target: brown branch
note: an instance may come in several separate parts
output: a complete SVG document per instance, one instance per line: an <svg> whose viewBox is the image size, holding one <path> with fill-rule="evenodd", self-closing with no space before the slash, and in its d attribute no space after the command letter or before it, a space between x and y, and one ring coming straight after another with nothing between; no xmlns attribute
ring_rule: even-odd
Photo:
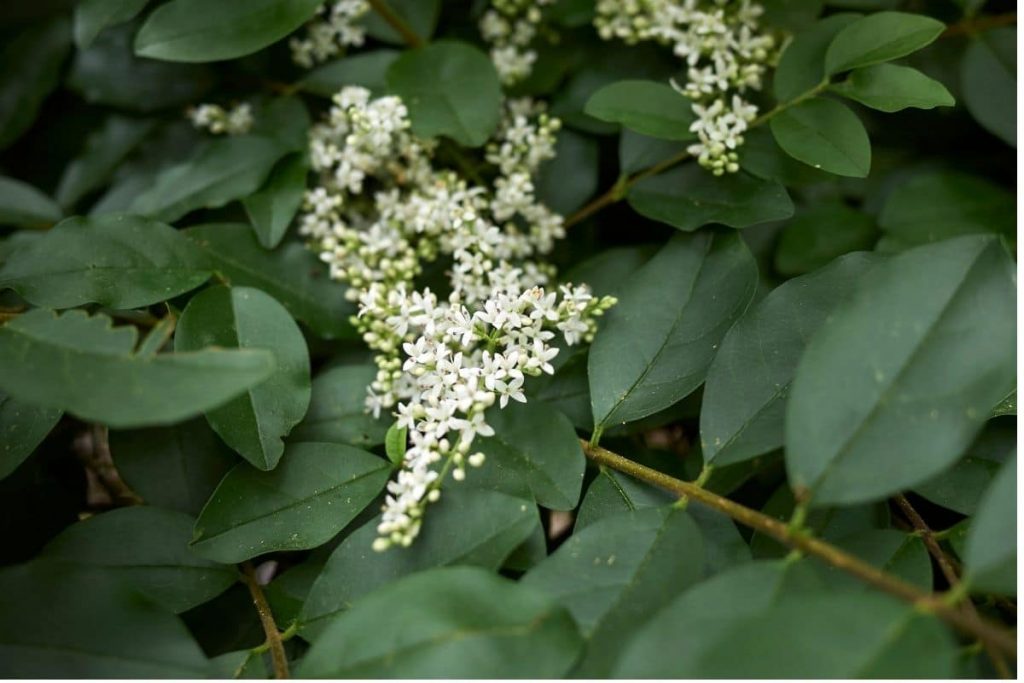
<svg viewBox="0 0 1024 683"><path fill-rule="evenodd" d="M128 486L120 476L111 456L108 437L108 428L102 425L94 424L89 426L89 430L76 438L73 448L80 461L102 488L100 494L104 491L113 505L118 507L143 504L143 499ZM105 506L108 501L102 501Z"/></svg>
<svg viewBox="0 0 1024 683"><path fill-rule="evenodd" d="M410 47L415 48L421 47L425 44L423 39L398 15L392 9L385 0L368 0L370 6L379 16L395 30Z"/></svg>
<svg viewBox="0 0 1024 683"><path fill-rule="evenodd" d="M288 662L284 650L282 636L278 629L272 612L257 578L255 570L251 562L247 561L240 565L244 582L248 588L257 611L266 636L266 643L271 655L276 679L286 679L290 677Z"/></svg>
<svg viewBox="0 0 1024 683"><path fill-rule="evenodd" d="M960 630L988 642L1011 657L1016 657L1016 638L1010 631L996 623L969 615L946 604L941 597L929 594L828 543L792 528L776 519L706 490L692 483L683 481L647 467L581 439L585 455L596 463L618 471L721 512L738 522L763 533L792 548L814 556L874 586L936 615Z"/></svg>
<svg viewBox="0 0 1024 683"><path fill-rule="evenodd" d="M1016 25L1017 21L1016 11L1003 14L982 16L978 18L966 18L956 23L949 25L940 37L945 38L964 35L971 35L1004 26Z"/></svg>

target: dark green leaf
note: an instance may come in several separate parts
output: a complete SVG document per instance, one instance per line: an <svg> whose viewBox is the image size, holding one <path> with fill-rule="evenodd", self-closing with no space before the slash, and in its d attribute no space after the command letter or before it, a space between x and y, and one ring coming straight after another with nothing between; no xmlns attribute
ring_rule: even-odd
<svg viewBox="0 0 1024 683"><path fill-rule="evenodd" d="M318 441L348 444L361 447L370 447L385 443L388 424L386 420L374 417L366 411L367 388L377 375L376 365L346 365L330 368L317 375L312 384L312 395L308 411L304 419L293 431L291 437L292 441Z"/></svg>
<svg viewBox="0 0 1024 683"><path fill-rule="evenodd" d="M804 187L835 180L825 171L813 168L793 158L781 149L767 126L750 130L745 135L745 141L740 153L740 165L743 170L759 178L776 181L789 188Z"/></svg>
<svg viewBox="0 0 1024 683"><path fill-rule="evenodd" d="M383 48L344 57L327 63L312 70L298 82L298 87L307 92L324 97L332 97L345 86L356 85L365 87L377 94L383 93L387 87L386 78L386 71L401 53L397 50Z"/></svg>
<svg viewBox="0 0 1024 683"><path fill-rule="evenodd" d="M12 225L19 226L36 224L45 226L59 221L63 215L61 208L49 197L34 187L20 180L0 175L0 225Z"/></svg>
<svg viewBox="0 0 1024 683"><path fill-rule="evenodd" d="M35 406L16 400L0 390L0 468L0 479L9 475L31 454L58 422L62 414L62 410Z"/></svg>
<svg viewBox="0 0 1024 683"><path fill-rule="evenodd" d="M895 112L908 108L931 109L937 106L955 106L955 100L943 84L912 68L888 64L881 64L875 66L855 69L846 81L832 87L835 92L875 109L885 112Z"/></svg>
<svg viewBox="0 0 1024 683"><path fill-rule="evenodd" d="M408 27L415 34L421 39L425 41L430 39L438 22L441 6L440 0L388 0L388 6ZM401 34L376 11L370 11L360 19L366 27L368 35L382 41L397 45L406 45L407 39Z"/></svg>
<svg viewBox="0 0 1024 683"><path fill-rule="evenodd" d="M1016 560L1017 518L1016 485L1017 480L1016 455L1014 454L1006 463L987 490L968 531L964 557L966 566L967 581L972 590L1016 595Z"/></svg>
<svg viewBox="0 0 1024 683"><path fill-rule="evenodd" d="M813 98L780 113L769 121L771 130L780 147L792 157L813 167L842 176L867 177L871 165L871 149L869 137L858 117L849 109L836 101L819 98Z"/></svg>
<svg viewBox="0 0 1024 683"><path fill-rule="evenodd" d="M822 19L809 28L797 33L781 54L778 65L773 76L773 86L776 99L780 102L790 101L818 86L825 77L825 54L834 37L843 29L858 19L861 15L849 13L840 13Z"/></svg>
<svg viewBox="0 0 1024 683"><path fill-rule="evenodd" d="M482 145L489 137L499 122L501 93L497 74L488 56L473 46L456 41L440 41L431 45L404 53L388 68L387 81L390 89L400 96L408 108L413 132L420 137L447 136L464 145L474 147Z"/></svg>
<svg viewBox="0 0 1024 683"><path fill-rule="evenodd" d="M589 372L594 424L600 427L637 420L674 404L702 383L720 340L749 304L756 288L757 267L744 243L733 233L707 234L678 235L626 282L616 306L606 315L589 354Z"/></svg>
<svg viewBox="0 0 1024 683"><path fill-rule="evenodd" d="M65 220L31 245L19 250L18 257L0 267L0 287L11 287L27 300L38 306L66 308L92 302L115 308L135 308L166 300L195 288L211 277L211 268L201 251L168 225L136 216L115 214L98 217L76 217Z"/></svg>
<svg viewBox="0 0 1024 683"><path fill-rule="evenodd" d="M136 338L134 327L111 328L111 319L100 315L91 318L81 311L70 311L58 317L53 312L37 309L21 315L0 327L0 389L25 402L65 410L85 420L102 422L114 427L129 427L173 423L218 406L268 377L274 369L272 353L262 350L230 350L208 349L193 353L158 355L145 359L131 354Z"/></svg>
<svg viewBox="0 0 1024 683"><path fill-rule="evenodd" d="M236 563L271 551L302 550L320 546L340 531L378 495L387 480L390 468L386 461L364 451L338 444L314 443L290 444L279 466L272 472L261 472L244 463L233 468L219 485L197 520L192 545L198 555L224 563Z"/></svg>
<svg viewBox="0 0 1024 683"><path fill-rule="evenodd" d="M910 583L925 591L931 591L933 586L932 565L928 551L920 536L891 529L866 529L834 540L834 544L891 575ZM840 587L846 591L869 590L868 586L861 580L852 576L841 569L823 562L818 563L829 580L830 589Z"/></svg>
<svg viewBox="0 0 1024 683"><path fill-rule="evenodd" d="M179 512L146 506L132 506L97 515L69 527L46 546L42 554L45 559L110 569L164 609L179 613L204 603L220 594L237 580L236 570L201 559L188 548L194 518Z"/></svg>
<svg viewBox="0 0 1024 683"><path fill-rule="evenodd" d="M555 149L556 156L541 166L536 182L537 197L544 204L558 213L568 214L582 206L596 191L598 184L598 146L594 140L570 130L565 130L558 133Z"/></svg>
<svg viewBox="0 0 1024 683"><path fill-rule="evenodd" d="M274 297L297 319L305 323L317 335L330 339L355 336L348 318L356 313L355 306L345 298L346 287L329 279L326 266L301 244L288 243L269 253L260 246L250 225L240 224L208 224L194 227L184 232L207 254L216 270L234 285L259 288Z"/></svg>
<svg viewBox="0 0 1024 683"><path fill-rule="evenodd" d="M86 49L92 42L105 28L129 21L135 17L145 6L149 0L83 0L75 5L74 16L74 38L78 49Z"/></svg>
<svg viewBox="0 0 1024 683"><path fill-rule="evenodd" d="M108 183L118 166L141 142L153 132L155 121L134 119L112 114L99 129L90 134L80 155L66 166L56 192L56 198L59 204L66 208L70 208L85 196Z"/></svg>
<svg viewBox="0 0 1024 683"><path fill-rule="evenodd" d="M32 125L43 102L58 84L61 66L71 46L70 27L66 18L62 17L23 31L8 41L0 53L0 149L7 147Z"/></svg>
<svg viewBox="0 0 1024 683"><path fill-rule="evenodd" d="M178 62L206 62L237 58L257 51L279 40L299 27L312 17L321 4L321 0L248 0L242 3L228 2L211 5L205 0L172 0L153 11L135 37L134 49L139 56Z"/></svg>
<svg viewBox="0 0 1024 683"><path fill-rule="evenodd" d="M641 180L629 190L628 200L631 207L643 216L665 223L683 231L691 232L707 224L720 223L737 229L760 223L787 218L793 215L793 205L784 187L775 182L762 180L743 173L732 173L717 177L695 164Z"/></svg>
<svg viewBox="0 0 1024 683"><path fill-rule="evenodd" d="M786 413L786 460L791 483L812 493L815 505L870 501L921 482L952 464L965 451L992 409L1014 387L1015 345L1013 264L999 241L989 237L968 236L915 248L881 263L866 274L857 292L815 333L798 365Z"/></svg>
<svg viewBox="0 0 1024 683"><path fill-rule="evenodd" d="M828 267L786 282L754 306L727 333L708 371L701 411L701 447L705 462L718 466L739 462L768 452L782 446L786 397L807 342L818 328L855 287L861 277L877 261L868 254L851 254Z"/></svg>
<svg viewBox="0 0 1024 683"><path fill-rule="evenodd" d="M310 115L302 99L293 95L285 95L268 101L255 110L251 134L272 139L278 142L285 151L306 152L309 145L309 129L311 125Z"/></svg>
<svg viewBox="0 0 1024 683"><path fill-rule="evenodd" d="M385 452L391 462L395 465L400 465L404 460L407 447L408 431L408 427L400 427L396 423L389 427L385 436Z"/></svg>
<svg viewBox="0 0 1024 683"><path fill-rule="evenodd" d="M946 27L943 23L928 16L898 12L879 12L859 19L842 29L831 42L825 56L825 73L830 74L889 61L905 56L926 46L936 39Z"/></svg>
<svg viewBox="0 0 1024 683"><path fill-rule="evenodd" d="M641 134L669 140L690 140L696 137L689 129L695 119L690 100L668 85L656 81L626 80L606 85L591 96L584 108L584 113L604 121L619 124Z"/></svg>
<svg viewBox="0 0 1024 683"><path fill-rule="evenodd" d="M258 192L243 199L243 205L253 225L257 238L262 246L268 249L273 249L280 243L301 205L306 187L306 178L308 171L308 163L302 154L293 154L277 164L263 188Z"/></svg>
<svg viewBox="0 0 1024 683"><path fill-rule="evenodd" d="M788 223L783 230L775 252L774 265L778 272L786 276L794 276L811 272L828 264L841 255L854 251L871 249L877 238L877 232L873 219L867 213L853 209L840 202L824 202L798 212L795 218Z"/></svg>
<svg viewBox="0 0 1024 683"><path fill-rule="evenodd" d="M1016 100L1006 95L1016 91L1016 56L1017 32L1015 28L1001 28L983 33L972 40L963 57L960 70L964 102L971 115L985 128L1016 148Z"/></svg>
<svg viewBox="0 0 1024 683"><path fill-rule="evenodd" d="M632 174L646 169L671 158L685 154L686 145L680 142L669 141L643 135L625 129L621 132L618 151L619 155L619 170L621 174Z"/></svg>
<svg viewBox="0 0 1024 683"><path fill-rule="evenodd" d="M462 678L556 678L565 674L579 653L581 640L568 613L539 592L475 567L440 568L419 573L387 586L356 603L352 609L336 618L305 656L296 673L303 678L383 677Z"/></svg>

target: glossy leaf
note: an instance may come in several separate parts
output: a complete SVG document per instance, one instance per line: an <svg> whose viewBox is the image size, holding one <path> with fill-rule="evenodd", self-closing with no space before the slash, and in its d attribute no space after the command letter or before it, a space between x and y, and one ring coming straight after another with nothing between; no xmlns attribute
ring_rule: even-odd
<svg viewBox="0 0 1024 683"><path fill-rule="evenodd" d="M825 56L826 73L830 74L889 61L905 56L926 46L936 39L946 27L942 22L923 15L898 12L878 12L861 18L842 29L831 42Z"/></svg>
<svg viewBox="0 0 1024 683"><path fill-rule="evenodd" d="M344 528L384 487L390 468L385 460L354 448L337 444L315 443L290 444L279 466L273 472L261 472L244 463L233 468L218 486L196 522L192 546L200 556L224 563L236 563L268 552L310 549L324 543Z"/></svg>
<svg viewBox="0 0 1024 683"><path fill-rule="evenodd" d="M617 305L606 315L589 353L589 374L593 414L596 427L629 422L650 415L680 400L703 382L721 338L748 306L756 288L757 267L745 245L735 234L700 233L676 236L625 283Z"/></svg>
<svg viewBox="0 0 1024 683"><path fill-rule="evenodd" d="M1017 512L1016 493L1017 471L1015 454L1003 466L987 490L969 529L965 549L965 560L968 584L974 590L1016 595L1017 576L1016 565Z"/></svg>
<svg viewBox="0 0 1024 683"><path fill-rule="evenodd" d="M303 659L296 673L303 678L325 677L330 678L410 677L491 678L506 676L525 678L556 678L565 674L578 654L582 642L567 612L541 593L478 568L444 568L415 574L373 593L336 618Z"/></svg>
<svg viewBox="0 0 1024 683"><path fill-rule="evenodd" d="M1000 243L992 238L969 236L909 250L872 269L857 292L816 333L799 362L786 413L786 460L791 483L812 493L816 504L870 501L921 482L952 464L966 449L992 409L1014 386L1015 293L1011 261ZM886 477L876 476L884 468Z"/></svg>
<svg viewBox="0 0 1024 683"><path fill-rule="evenodd" d="M772 80L775 97L780 102L790 101L820 85L825 77L825 54L834 37L843 29L858 19L860 15L852 13L838 13L820 20L806 30L796 33L781 55Z"/></svg>
<svg viewBox="0 0 1024 683"><path fill-rule="evenodd" d="M28 457L50 432L60 419L62 414L62 410L36 406L18 401L0 390L0 468L0 480L10 474Z"/></svg>
<svg viewBox="0 0 1024 683"><path fill-rule="evenodd" d="M308 411L303 420L296 426L291 435L292 441L318 441L349 444L360 447L370 447L384 443L388 427L387 420L374 417L366 411L367 388L376 377L377 369L374 364L359 365L343 365L327 369L313 379L311 400Z"/></svg>
<svg viewBox="0 0 1024 683"><path fill-rule="evenodd" d="M135 308L166 300L193 289L205 282L212 272L201 251L168 225L141 217L120 214L97 217L76 217L65 220L0 268L0 287L11 287L34 305L58 308L66 308L92 302L115 308Z"/></svg>
<svg viewBox="0 0 1024 683"><path fill-rule="evenodd" d="M1017 32L1015 28L1000 28L983 33L972 40L965 53L960 68L960 77L963 89L963 100L970 114L987 130L998 136L1012 146L1016 148L1016 102L1004 94L1016 91L1016 56Z"/></svg>
<svg viewBox="0 0 1024 683"><path fill-rule="evenodd" d="M175 350L183 353L213 346L231 349L265 349L273 354L275 361L274 373L239 397L207 413L207 418L214 430L233 448L258 469L274 469L284 450L284 438L306 413L310 399L310 383L309 354L301 331L283 306L261 290L244 287L218 287L209 288L191 299L178 323L175 338Z"/></svg>
<svg viewBox="0 0 1024 683"><path fill-rule="evenodd" d="M813 167L842 176L867 177L871 164L871 147L866 131L857 116L845 106L833 100L813 98L784 111L770 120L771 130L779 146L792 157Z"/></svg>
<svg viewBox="0 0 1024 683"><path fill-rule="evenodd" d="M654 81L627 80L613 83L602 88L593 94L585 105L584 112L600 120L620 124L640 134L670 140L690 140L696 137L689 129L695 118L690 100L666 84Z"/></svg>
<svg viewBox="0 0 1024 683"><path fill-rule="evenodd" d="M298 85L303 91L329 98L347 85L356 85L368 88L375 93L382 93L386 88L386 73L391 64L399 57L400 51L382 48L356 54L331 61L313 69L299 81Z"/></svg>
<svg viewBox="0 0 1024 683"><path fill-rule="evenodd" d="M249 217L261 245L268 249L273 249L281 242L301 205L306 188L306 178L309 171L308 163L302 155L296 154L286 158L277 164L263 188L243 200L243 205Z"/></svg>
<svg viewBox="0 0 1024 683"><path fill-rule="evenodd" d="M885 112L896 112L907 108L930 109L939 106L953 107L956 101L943 84L912 68L888 64L881 64L854 70L847 80L834 86L833 91L874 109Z"/></svg>
<svg viewBox="0 0 1024 683"><path fill-rule="evenodd" d="M99 315L90 318L81 311L70 311L58 317L49 311L38 309L21 315L0 327L0 389L17 399L42 406L64 410L85 420L102 422L113 427L130 427L173 423L220 405L267 378L274 371L273 356L265 350L231 350L205 349L194 353L160 354L146 359L131 354L137 336L133 327L112 328L110 319Z"/></svg>
<svg viewBox="0 0 1024 683"><path fill-rule="evenodd" d="M25 182L5 176L0 176L0 225L47 225L60 220L63 215L61 208L51 199L39 190Z"/></svg>

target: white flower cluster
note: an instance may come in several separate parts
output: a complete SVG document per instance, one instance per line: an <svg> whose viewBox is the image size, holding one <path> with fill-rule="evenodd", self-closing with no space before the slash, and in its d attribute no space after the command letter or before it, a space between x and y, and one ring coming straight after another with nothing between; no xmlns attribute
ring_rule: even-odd
<svg viewBox="0 0 1024 683"><path fill-rule="evenodd" d="M214 134L238 135L248 133L254 122L251 105L247 103L241 103L228 110L219 105L213 104L201 104L188 110L187 116L194 126L199 129L204 129Z"/></svg>
<svg viewBox="0 0 1024 683"><path fill-rule="evenodd" d="M323 6L318 17L308 25L306 38L294 38L289 42L294 62L302 67L309 68L341 53L344 48L350 46L361 46L365 40L365 28L355 22L369 11L370 7L366 0L337 0Z"/></svg>
<svg viewBox="0 0 1024 683"><path fill-rule="evenodd" d="M321 183L307 194L299 228L330 266L332 276L349 284L348 296L360 304L353 322L375 354L379 372L368 390L367 408L375 414L396 408L400 424L409 428L410 445L401 472L390 484L376 548L410 544L419 531L424 507L438 498L440 485L449 469L457 480L465 476L465 464L480 464L484 456L471 452L474 437L491 433L483 412L495 402L502 408L511 400L524 401L523 384L527 376L553 371L550 362L558 350L551 343L559 331L568 345L591 339L597 319L615 300L593 297L586 287L562 286L559 292L545 290L554 274L551 267L537 260L564 234L562 218L535 199L534 179L540 163L552 157L559 122L530 100L509 100L495 136L485 149L484 166L470 173L492 179L470 181L434 162L436 142L411 135L407 109L398 97L372 98L364 88L347 87L337 94L327 120L311 129L310 156ZM432 261L446 266L448 296L417 288L416 279Z"/></svg>
<svg viewBox="0 0 1024 683"><path fill-rule="evenodd" d="M757 108L741 96L747 89L760 90L766 72L775 56L776 41L772 35L760 31L759 20L764 8L750 0L598 0L595 24L602 39L620 38L629 43L651 40L672 46L675 54L687 61L687 82L677 90L692 100L697 119L690 128L700 140L687 150L703 165L718 175L739 170L737 149L744 143L743 135L757 114Z"/></svg>
<svg viewBox="0 0 1024 683"><path fill-rule="evenodd" d="M484 40L491 44L490 56L501 80L506 86L515 84L529 76L538 55L530 46L538 32L542 17L542 7L551 4L555 0L492 0L491 6L484 14L479 23L479 29Z"/></svg>

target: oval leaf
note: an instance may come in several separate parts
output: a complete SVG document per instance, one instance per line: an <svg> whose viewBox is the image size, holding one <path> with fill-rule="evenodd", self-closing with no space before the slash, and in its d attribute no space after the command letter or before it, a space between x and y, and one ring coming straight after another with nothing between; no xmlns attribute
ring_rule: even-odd
<svg viewBox="0 0 1024 683"><path fill-rule="evenodd" d="M867 177L871 164L871 150L870 141L863 125L855 114L841 103L821 98L813 98L780 113L769 121L771 130L779 146L792 157L813 167L839 175L855 177Z"/></svg>
<svg viewBox="0 0 1024 683"><path fill-rule="evenodd" d="M690 100L666 84L653 81L627 80L606 85L591 96L583 109L586 114L607 122L618 123L636 132L653 137L670 140L690 140L696 137L689 129L695 119Z"/></svg>
<svg viewBox="0 0 1024 683"><path fill-rule="evenodd" d="M0 176L0 224L20 226L27 225L40 225L45 226L60 220L63 215L61 208L51 199L33 186L19 180L4 176Z"/></svg>
<svg viewBox="0 0 1024 683"><path fill-rule="evenodd" d="M960 69L960 78L962 85L964 102L971 115L987 130L998 136L1012 146L1016 148L1016 100L1005 95L1016 90L1016 56L1017 32L1015 28L1001 28L986 32L973 39L964 54Z"/></svg>
<svg viewBox="0 0 1024 683"><path fill-rule="evenodd" d="M834 91L846 97L883 112L895 112L908 108L931 109L938 106L955 106L955 100L943 84L910 67L887 64L882 64L874 66L856 69L846 81L833 86Z"/></svg>
<svg viewBox="0 0 1024 683"><path fill-rule="evenodd" d="M243 205L250 219L260 244L267 249L273 249L280 243L302 203L306 187L306 177L309 170L307 161L303 155L296 154L282 160L273 170L264 187L258 192L243 199Z"/></svg>
<svg viewBox="0 0 1024 683"><path fill-rule="evenodd" d="M965 552L967 580L972 590L1016 595L1017 578L1016 563L1017 515L1016 492L1016 455L1014 455L1003 466L987 490L968 531Z"/></svg>
<svg viewBox="0 0 1024 683"><path fill-rule="evenodd" d="M898 12L878 12L859 19L847 26L835 36L828 48L825 58L826 73L830 74L889 61L905 56L922 48L934 41L946 28L942 22L923 15Z"/></svg>
<svg viewBox="0 0 1024 683"><path fill-rule="evenodd" d="M312 393L308 412L302 421L292 432L291 439L295 441L318 441L348 444L360 447L370 447L385 443L388 427L386 420L374 417L366 411L367 388L377 375L376 365L366 364L362 365L343 365L327 369L319 374L312 382Z"/></svg>
<svg viewBox="0 0 1024 683"><path fill-rule="evenodd" d="M149 0L83 0L75 5L74 16L74 37L76 45L80 49L87 48L101 31L107 27L126 22L134 18L145 6Z"/></svg>
<svg viewBox="0 0 1024 683"><path fill-rule="evenodd" d="M0 433L3 437L0 441L0 479L4 478L16 469L35 449L49 433L61 418L63 412L58 409L40 407L18 401L0 390Z"/></svg>

